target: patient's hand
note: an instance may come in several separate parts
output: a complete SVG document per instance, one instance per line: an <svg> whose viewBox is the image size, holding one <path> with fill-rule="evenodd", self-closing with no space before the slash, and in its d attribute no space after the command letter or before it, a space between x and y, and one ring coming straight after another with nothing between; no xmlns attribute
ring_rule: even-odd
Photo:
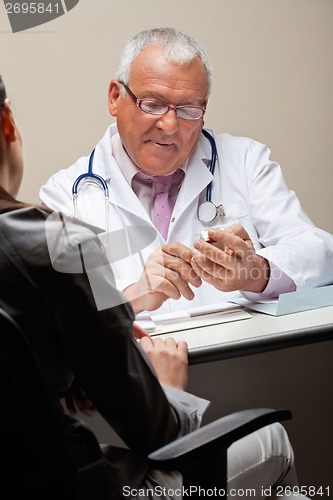
<svg viewBox="0 0 333 500"><path fill-rule="evenodd" d="M187 386L188 376L188 347L186 341L181 341L177 342L171 337L164 340L158 337L143 336L139 341L140 345L148 356L155 370L160 383L163 385L167 385L178 389L185 390Z"/></svg>
<svg viewBox="0 0 333 500"><path fill-rule="evenodd" d="M146 337L150 338L148 333L141 327L138 324L134 322L133 325L133 334L135 338L139 340L140 339L144 337Z"/></svg>

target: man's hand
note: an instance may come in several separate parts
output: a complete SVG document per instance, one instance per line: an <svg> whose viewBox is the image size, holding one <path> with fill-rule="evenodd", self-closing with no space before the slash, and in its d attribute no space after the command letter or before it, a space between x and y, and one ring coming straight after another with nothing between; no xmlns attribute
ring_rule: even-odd
<svg viewBox="0 0 333 500"><path fill-rule="evenodd" d="M176 342L171 336L165 340L158 337L154 338L144 336L140 339L139 343L148 356L155 370L160 383L166 385L180 389L185 390L187 386L188 376L188 347L185 341Z"/></svg>
<svg viewBox="0 0 333 500"><path fill-rule="evenodd" d="M194 255L191 262L194 270L202 279L222 291L230 291L239 290L260 293L265 289L268 283L270 270L268 261L262 257L256 254L253 244L244 228L239 224L234 224L223 230L213 229L207 232L211 242L205 242L201 240L196 241L194 246L197 251Z"/></svg>
<svg viewBox="0 0 333 500"><path fill-rule="evenodd" d="M194 294L189 285L196 287L200 286L202 282L200 278L192 267L191 262L193 251L181 243L168 243L156 249L149 257L147 261L143 272L139 280L127 288L124 293L131 303L135 313L145 310L151 311L156 309L162 305L164 301L170 298L177 300L182 296L189 300L194 299Z"/></svg>

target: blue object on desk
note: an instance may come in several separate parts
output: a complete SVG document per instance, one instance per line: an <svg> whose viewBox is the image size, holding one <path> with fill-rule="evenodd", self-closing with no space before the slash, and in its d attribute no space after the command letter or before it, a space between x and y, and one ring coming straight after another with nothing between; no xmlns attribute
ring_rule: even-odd
<svg viewBox="0 0 333 500"><path fill-rule="evenodd" d="M292 292L281 294L277 300L263 300L259 302L253 302L243 298L234 300L237 303L247 308L252 309L267 314L275 316L279 316L314 309L316 309L333 305L333 285L332 285L309 289L302 289Z"/></svg>

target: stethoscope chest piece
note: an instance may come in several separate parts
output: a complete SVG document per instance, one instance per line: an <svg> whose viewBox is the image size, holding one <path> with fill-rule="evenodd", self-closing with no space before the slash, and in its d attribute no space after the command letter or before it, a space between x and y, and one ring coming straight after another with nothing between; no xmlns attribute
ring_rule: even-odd
<svg viewBox="0 0 333 500"><path fill-rule="evenodd" d="M203 223L210 223L214 221L215 219L224 217L225 216L225 212L223 206L221 205L216 206L212 201L205 201L199 205L197 213L199 221Z"/></svg>

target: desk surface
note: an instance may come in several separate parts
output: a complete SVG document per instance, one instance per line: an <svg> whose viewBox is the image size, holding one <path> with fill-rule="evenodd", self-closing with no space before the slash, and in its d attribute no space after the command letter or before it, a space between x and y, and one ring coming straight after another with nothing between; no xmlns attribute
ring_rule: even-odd
<svg viewBox="0 0 333 500"><path fill-rule="evenodd" d="M277 317L248 310L252 318L243 320L192 329L160 335L165 338L171 336L178 340L186 340L189 346L189 364L194 364L242 356L300 345L333 339L333 306L321 308Z"/></svg>

